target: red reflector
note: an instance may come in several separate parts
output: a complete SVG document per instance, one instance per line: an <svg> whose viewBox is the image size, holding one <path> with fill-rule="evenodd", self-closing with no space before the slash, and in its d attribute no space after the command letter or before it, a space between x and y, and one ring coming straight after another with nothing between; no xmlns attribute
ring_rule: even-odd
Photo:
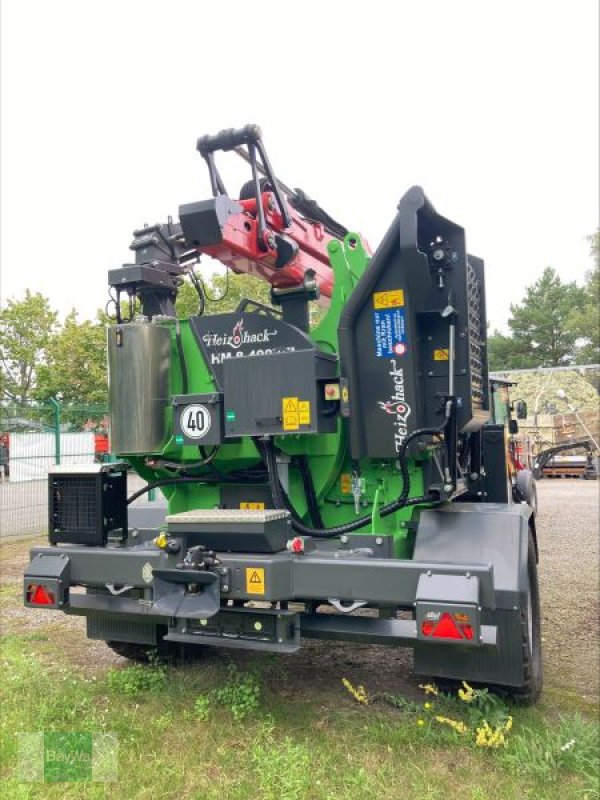
<svg viewBox="0 0 600 800"><path fill-rule="evenodd" d="M462 632L464 636L467 640L472 640L473 638L473 630L471 625L469 624L461 624L460 627Z"/></svg>
<svg viewBox="0 0 600 800"><path fill-rule="evenodd" d="M425 620L422 624L422 631L423 635L430 636L433 632L435 625L434 627L434 622L433 622L429 620Z"/></svg>
<svg viewBox="0 0 600 800"><path fill-rule="evenodd" d="M442 613L442 615L433 633L433 636L438 638L457 639L462 639L461 633L456 623L452 617L448 612Z"/></svg>
<svg viewBox="0 0 600 800"><path fill-rule="evenodd" d="M28 602L35 605L56 605L54 594L42 585L31 585L28 589Z"/></svg>

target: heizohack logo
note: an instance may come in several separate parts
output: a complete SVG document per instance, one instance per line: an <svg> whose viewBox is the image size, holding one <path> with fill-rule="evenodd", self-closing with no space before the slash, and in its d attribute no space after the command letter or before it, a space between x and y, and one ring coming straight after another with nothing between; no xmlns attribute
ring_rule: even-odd
<svg viewBox="0 0 600 800"><path fill-rule="evenodd" d="M210 332L203 335L202 339L205 346L210 348L219 347L228 347L234 350L237 350L245 345L268 343L272 337L277 334L277 330L264 327L262 331L254 332L249 332L245 330L243 319L239 319L234 325L230 333L220 333Z"/></svg>
<svg viewBox="0 0 600 800"><path fill-rule="evenodd" d="M404 372L403 368L398 366L395 359L390 359L390 369L388 373L392 379L393 385L393 392L389 399L382 401L378 401L379 408L394 418L393 424L395 428L394 439L396 452L399 452L402 445L408 434L408 426L407 422L411 412L411 405L406 401L405 388Z"/></svg>

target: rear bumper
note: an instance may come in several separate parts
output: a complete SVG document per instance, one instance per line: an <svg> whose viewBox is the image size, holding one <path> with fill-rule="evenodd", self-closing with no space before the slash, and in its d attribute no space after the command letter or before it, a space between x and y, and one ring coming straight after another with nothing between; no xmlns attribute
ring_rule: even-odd
<svg viewBox="0 0 600 800"><path fill-rule="evenodd" d="M96 620L87 630L93 637L128 641L161 625L169 641L260 649L293 651L299 647L300 637L340 639L361 642L411 645L429 640L422 634L423 621L447 612L469 621L470 636L450 640L448 644L473 648L497 646L497 634L492 615L500 608L514 608L515 599L495 590L492 565L458 564L374 558L328 550L316 550L309 554L295 555L286 551L273 554L219 554L219 568L198 575L175 568L180 556L172 556L148 543L131 547L105 548L71 546L36 548L25 576L25 596L33 584L52 581L53 593L61 602L52 607ZM349 613L303 613L293 610L293 603L307 603L312 608L333 603L340 611L353 604L385 609L398 607L414 610L414 619L400 620ZM257 601L250 608L242 606L249 601ZM273 608L272 603L283 604L283 608ZM85 592L73 590L84 586Z"/></svg>

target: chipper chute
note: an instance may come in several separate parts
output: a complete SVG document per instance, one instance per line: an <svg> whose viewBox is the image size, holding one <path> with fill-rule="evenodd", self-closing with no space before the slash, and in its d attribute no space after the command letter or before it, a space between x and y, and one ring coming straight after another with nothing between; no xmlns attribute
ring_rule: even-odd
<svg viewBox="0 0 600 800"><path fill-rule="evenodd" d="M305 637L412 646L418 673L437 678L468 680L498 687L531 701L541 688L539 603L532 510L510 483L504 428L490 423L483 261L467 253L464 229L438 214L419 186L407 191L381 244L372 254L360 235L337 222L302 191L289 189L275 177L256 125L199 139L198 148L208 167L213 197L180 206L178 220L136 230L131 247L136 261L108 272L116 316L108 331L112 450L122 461L84 470L57 468L50 476L49 503L50 547L34 548L25 579L25 603L37 607L36 598L51 596L62 612L87 616L88 636L105 640L116 649L220 646L286 652L297 650ZM237 272L262 276L271 284L270 305L244 298L235 310L207 315L204 288L193 267L205 253ZM215 161L218 151L238 151L250 164L251 178L236 198L227 194ZM187 277L198 290L198 314L175 319L176 291ZM130 501L151 488L161 488L167 504L133 506ZM148 484L127 501L123 478L130 467Z"/></svg>

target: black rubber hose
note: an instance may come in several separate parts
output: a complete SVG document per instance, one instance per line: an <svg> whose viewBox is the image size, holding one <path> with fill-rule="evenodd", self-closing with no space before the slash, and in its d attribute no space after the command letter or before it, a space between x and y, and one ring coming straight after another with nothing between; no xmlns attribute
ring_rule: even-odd
<svg viewBox="0 0 600 800"><path fill-rule="evenodd" d="M232 483L261 483L264 479L268 477L266 473L257 471L256 473L244 472L234 472L216 477L212 477L208 475L200 476L180 476L169 478L159 479L146 485L132 494L127 500L128 505L141 496L153 489L165 486L189 483L205 484Z"/></svg>
<svg viewBox="0 0 600 800"><path fill-rule="evenodd" d="M176 343L180 364L182 383L182 394L188 394L188 373L186 361L182 343L181 333L179 320L176 320L175 327Z"/></svg>
<svg viewBox="0 0 600 800"><path fill-rule="evenodd" d="M162 479L149 483L129 496L127 500L127 505L131 504L132 502L151 490L165 486L186 483L208 483L205 477L201 478L188 478L180 476L175 478L168 478Z"/></svg>
<svg viewBox="0 0 600 800"><path fill-rule="evenodd" d="M206 297L202 282L197 276L193 268L190 268L188 272L191 281L198 295L199 301L199 306L197 312L197 316L202 316L204 313L206 305Z"/></svg>
<svg viewBox="0 0 600 800"><path fill-rule="evenodd" d="M443 425L437 428L425 428L416 430L405 439L398 454L403 483L402 491L398 499L382 507L378 516L385 517L403 508L432 501L431 497L423 496L408 499L408 495L410 491L410 477L406 460L406 452L409 445L416 439L425 436L439 436L446 424L446 420ZM333 538L357 530L370 523L372 519L372 515L365 515L350 522L330 528L310 528L293 516L291 522L293 529L298 533L315 538ZM264 444L265 461L271 490L276 508L292 510L291 505L281 485L278 477L274 451L272 442Z"/></svg>
<svg viewBox="0 0 600 800"><path fill-rule="evenodd" d="M184 472L190 469L195 469L209 465L215 457L221 446L217 445L213 449L207 456L204 448L199 448L203 457L202 460L187 463L181 462L174 462L167 459L160 458L145 462L149 466L161 469L163 468L170 469L177 472Z"/></svg>
<svg viewBox="0 0 600 800"><path fill-rule="evenodd" d="M314 486L314 484L306 455L302 455L297 457L297 461L301 476L308 509L312 523L316 529L321 529L325 527L322 519L319 505Z"/></svg>

